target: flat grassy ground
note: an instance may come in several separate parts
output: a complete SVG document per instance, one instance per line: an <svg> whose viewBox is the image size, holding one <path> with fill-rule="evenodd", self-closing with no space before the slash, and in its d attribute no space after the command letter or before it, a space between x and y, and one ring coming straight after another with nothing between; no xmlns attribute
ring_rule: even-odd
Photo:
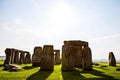
<svg viewBox="0 0 120 80"><path fill-rule="evenodd" d="M13 72L5 71L2 69L5 67L1 66L0 67L0 80L106 80L104 79L109 80L120 80L120 71L116 71L116 68L119 67L120 67L120 63L116 65L118 66L116 67L112 67L107 65L107 63L98 63L101 65L97 66L92 66L94 67L93 70L94 71L82 71L82 69L75 68L77 69L74 71L69 71L65 72L61 71L61 65L55 65L54 67L54 71L50 72L52 71L39 71L40 69L40 67L32 67L31 64L24 64L20 65L22 68L22 70L17 72ZM3 64L3 61L0 61L0 65ZM102 66L107 66L105 67L100 67Z"/></svg>

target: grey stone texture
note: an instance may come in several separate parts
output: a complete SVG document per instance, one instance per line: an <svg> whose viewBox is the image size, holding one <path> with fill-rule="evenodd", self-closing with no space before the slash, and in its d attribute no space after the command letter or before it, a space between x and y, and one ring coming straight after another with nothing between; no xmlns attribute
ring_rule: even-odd
<svg viewBox="0 0 120 80"><path fill-rule="evenodd" d="M36 47L34 48L34 52L32 56L32 66L40 66L41 64L42 52L42 47L38 46L40 47Z"/></svg>
<svg viewBox="0 0 120 80"><path fill-rule="evenodd" d="M43 50L43 54L42 52L43 56L42 54L41 67L40 71L41 70L52 70L50 71L54 70L54 49L53 45L44 45Z"/></svg>
<svg viewBox="0 0 120 80"><path fill-rule="evenodd" d="M80 68L84 67L83 68L84 70L85 66L84 68L85 65L86 64L87 67L89 67L88 70L92 70L91 67L92 69L91 65L92 67L92 61L91 50L89 49L88 51L88 42L79 40L71 40L69 41L64 41L64 45L62 47L62 70L65 71L75 70L75 67ZM86 63L88 62L85 63L85 61L82 60L85 60L86 57L88 61L89 60L90 60L87 66L87 64ZM83 46L87 46L87 50L85 47ZM83 54L88 54L86 56Z"/></svg>
<svg viewBox="0 0 120 80"><path fill-rule="evenodd" d="M108 59L109 63L109 66L116 66L116 60L114 55L113 52L109 52L109 61Z"/></svg>
<svg viewBox="0 0 120 80"><path fill-rule="evenodd" d="M83 59L82 57L83 61L82 59L83 63L82 61L83 65L83 70L88 71L92 70L92 55L91 50L88 46L84 46L83 51Z"/></svg>
<svg viewBox="0 0 120 80"><path fill-rule="evenodd" d="M60 58L60 50L54 50L55 55L54 53L55 57L54 55L55 59L54 60L55 64L60 64L61 63Z"/></svg>

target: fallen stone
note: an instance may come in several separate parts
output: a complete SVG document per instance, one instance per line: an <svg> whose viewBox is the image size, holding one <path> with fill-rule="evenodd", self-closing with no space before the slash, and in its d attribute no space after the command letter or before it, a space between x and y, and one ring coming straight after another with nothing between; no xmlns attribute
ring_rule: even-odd
<svg viewBox="0 0 120 80"><path fill-rule="evenodd" d="M93 65L98 66L100 65L97 63L92 63Z"/></svg>
<svg viewBox="0 0 120 80"><path fill-rule="evenodd" d="M17 65L9 64L5 64L4 66L4 70L14 71L18 71L21 70L21 67Z"/></svg>

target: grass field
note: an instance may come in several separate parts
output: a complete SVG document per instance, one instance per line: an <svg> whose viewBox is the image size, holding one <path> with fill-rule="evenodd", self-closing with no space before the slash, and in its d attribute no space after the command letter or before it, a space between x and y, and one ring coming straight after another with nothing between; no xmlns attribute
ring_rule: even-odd
<svg viewBox="0 0 120 80"><path fill-rule="evenodd" d="M69 71L65 72L61 71L61 65L55 65L54 67L54 71L39 71L40 69L40 67L32 67L31 64L26 64L28 65L24 64L20 65L22 68L22 70L20 71L14 72L4 71L3 68L5 67L1 66L0 67L0 80L120 80L120 71L116 71L116 68L119 67L120 67L120 63L115 67L108 66L106 63L98 63L101 65L97 66L93 66L93 71L82 71L82 69L76 68L76 70L74 71ZM3 61L0 61L0 65L3 64ZM107 66L105 67L100 67L102 66Z"/></svg>

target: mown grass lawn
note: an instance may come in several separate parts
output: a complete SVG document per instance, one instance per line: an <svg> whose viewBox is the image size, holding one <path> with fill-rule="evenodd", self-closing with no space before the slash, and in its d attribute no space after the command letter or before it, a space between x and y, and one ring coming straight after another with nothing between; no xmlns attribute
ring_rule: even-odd
<svg viewBox="0 0 120 80"><path fill-rule="evenodd" d="M104 79L109 80L119 80L120 78L120 71L116 71L116 68L119 67L120 67L120 64L117 64L117 67L112 67L107 65L107 63L98 63L101 65L97 66L92 66L94 67L93 70L94 71L82 71L82 69L76 68L76 70L74 71L69 71L65 72L61 71L61 65L55 65L54 67L54 71L39 71L40 69L40 67L32 67L31 64L25 64L19 65L23 68L22 69L21 71L14 72L4 71L3 68L5 67L1 66L0 67L0 80L106 80ZM3 61L0 61L0 65L3 64ZM100 67L102 66L107 66L105 67Z"/></svg>

